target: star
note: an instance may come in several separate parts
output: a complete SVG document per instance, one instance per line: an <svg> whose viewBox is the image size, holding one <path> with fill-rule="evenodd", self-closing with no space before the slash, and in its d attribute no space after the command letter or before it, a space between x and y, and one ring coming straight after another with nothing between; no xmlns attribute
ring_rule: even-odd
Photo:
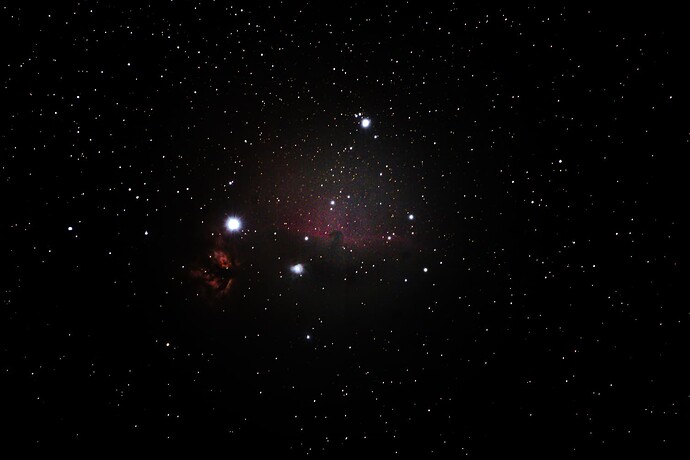
<svg viewBox="0 0 690 460"><path fill-rule="evenodd" d="M298 275L302 275L304 271L304 266L300 263L293 265L290 267L290 271L295 274Z"/></svg>
<svg viewBox="0 0 690 460"><path fill-rule="evenodd" d="M236 232L240 230L241 226L241 222L239 218L235 217L230 217L226 222L226 227L229 231L234 232Z"/></svg>
<svg viewBox="0 0 690 460"><path fill-rule="evenodd" d="M365 129L369 127L371 123L371 120L368 118L363 118L361 122L361 124L362 128L366 128Z"/></svg>

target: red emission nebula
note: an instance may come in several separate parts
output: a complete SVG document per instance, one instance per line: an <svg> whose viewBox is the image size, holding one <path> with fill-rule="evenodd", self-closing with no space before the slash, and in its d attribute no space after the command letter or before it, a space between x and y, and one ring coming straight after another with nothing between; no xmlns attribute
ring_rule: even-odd
<svg viewBox="0 0 690 460"><path fill-rule="evenodd" d="M344 147L324 149L316 147L311 154L280 151L256 165L256 174L228 190L234 198L241 198L239 214L246 218L246 228L224 228L213 242L206 261L192 273L194 277L201 280L214 294L223 295L229 292L238 274L238 251L247 261L249 270L263 270L261 264L290 259L299 264L318 259L327 265L321 269L357 267L366 262L392 260L419 247L419 228L429 224L428 220L420 221L414 210L423 209L424 194L411 194L420 187L407 176L394 154L382 157L373 154L374 150L387 150L377 144L360 146L353 142ZM241 240L241 248L252 247L252 251L238 250L235 244ZM239 220L234 218L232 227L239 226Z"/></svg>

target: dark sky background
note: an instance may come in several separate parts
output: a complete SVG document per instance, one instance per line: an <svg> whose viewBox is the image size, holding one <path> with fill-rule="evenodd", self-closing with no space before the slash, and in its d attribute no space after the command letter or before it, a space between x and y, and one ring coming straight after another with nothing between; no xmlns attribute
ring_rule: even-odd
<svg viewBox="0 0 690 460"><path fill-rule="evenodd" d="M687 113L688 42L680 11L650 5L620 9L596 4L487 6L463 2L407 2L398 6L374 2L237 3L170 1L152 2L59 2L39 8L20 1L0 1L0 35L3 41L0 99L0 177L2 200L0 352L2 444L31 447L196 446L237 453L344 456L357 454L483 457L503 453L577 457L647 451L661 457L688 450L690 383L687 372L690 330L686 291L681 292L681 200L690 135ZM225 227L231 216L242 222L238 232Z"/></svg>

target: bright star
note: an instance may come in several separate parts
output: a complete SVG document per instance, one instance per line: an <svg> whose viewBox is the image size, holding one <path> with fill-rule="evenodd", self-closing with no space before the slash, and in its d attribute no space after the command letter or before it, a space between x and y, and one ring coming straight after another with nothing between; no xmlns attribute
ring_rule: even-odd
<svg viewBox="0 0 690 460"><path fill-rule="evenodd" d="M409 220L414 220L414 216L413 214L409 214L408 217Z"/></svg>
<svg viewBox="0 0 690 460"><path fill-rule="evenodd" d="M234 232L239 231L241 227L241 222L239 218L235 217L230 217L226 222L226 227L229 231Z"/></svg>
<svg viewBox="0 0 690 460"><path fill-rule="evenodd" d="M367 128L370 126L371 122L372 121L368 118L363 118L361 122L362 129L363 128Z"/></svg>
<svg viewBox="0 0 690 460"><path fill-rule="evenodd" d="M302 275L304 271L304 266L301 264L296 264L292 266L291 265L290 270L291 272L297 275Z"/></svg>

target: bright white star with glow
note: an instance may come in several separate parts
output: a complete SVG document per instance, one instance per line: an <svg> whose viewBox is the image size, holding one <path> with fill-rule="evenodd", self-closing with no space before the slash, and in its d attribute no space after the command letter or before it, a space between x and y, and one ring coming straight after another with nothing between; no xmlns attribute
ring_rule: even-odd
<svg viewBox="0 0 690 460"><path fill-rule="evenodd" d="M367 128L370 126L371 122L372 121L368 118L363 118L361 122L362 129L363 128Z"/></svg>
<svg viewBox="0 0 690 460"><path fill-rule="evenodd" d="M302 275L304 271L304 267L303 265L298 263L290 267L290 271L294 274L298 275Z"/></svg>
<svg viewBox="0 0 690 460"><path fill-rule="evenodd" d="M235 217L231 217L227 219L226 223L226 227L229 231L234 232L239 231L241 227L241 222L239 218Z"/></svg>

